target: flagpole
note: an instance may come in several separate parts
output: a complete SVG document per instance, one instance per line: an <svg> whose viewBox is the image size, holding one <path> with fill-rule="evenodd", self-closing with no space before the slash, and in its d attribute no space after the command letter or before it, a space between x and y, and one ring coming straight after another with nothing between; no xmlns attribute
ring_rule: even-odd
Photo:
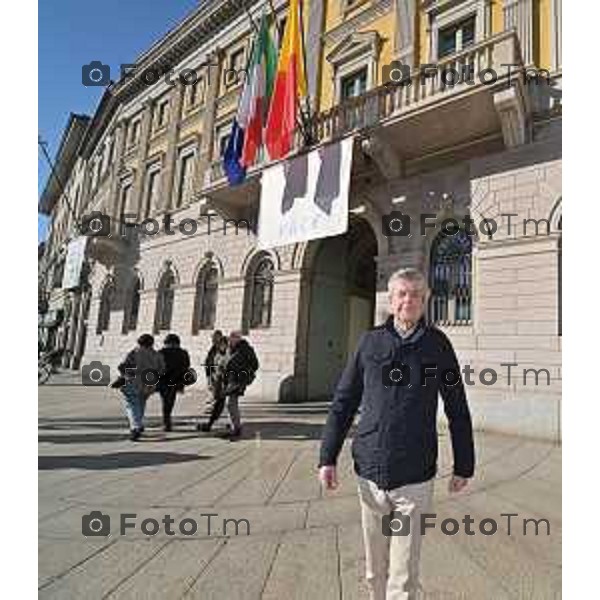
<svg viewBox="0 0 600 600"><path fill-rule="evenodd" d="M311 110L309 102L308 80L307 82L307 94L305 98L306 112L306 116L301 106L301 111L303 118L305 121L305 142L308 146L312 141L311 120L312 122ZM299 0L299 8L300 12L299 16L300 32L302 39L302 56L304 67L304 72L306 78L308 73L307 67L305 43L304 25L303 18L303 4L302 0ZM308 125L308 133L306 133L306 125Z"/></svg>
<svg viewBox="0 0 600 600"><path fill-rule="evenodd" d="M304 113L300 105L301 119L296 116L296 124L306 144L308 140L308 134L306 129L305 122ZM274 7L273 0L268 0L269 5L271 10L273 21L277 32L278 38L278 46L280 46L284 32L280 30L275 9Z"/></svg>

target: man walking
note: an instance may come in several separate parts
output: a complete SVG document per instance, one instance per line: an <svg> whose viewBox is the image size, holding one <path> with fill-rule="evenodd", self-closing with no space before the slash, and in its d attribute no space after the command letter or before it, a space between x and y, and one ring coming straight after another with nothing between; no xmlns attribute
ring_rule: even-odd
<svg viewBox="0 0 600 600"><path fill-rule="evenodd" d="M230 420L230 431L227 437L232 441L236 441L241 437L242 431L239 404L239 398L244 395L246 388L254 381L259 364L255 351L248 341L244 339L239 331L230 332L228 358L225 368L221 401L216 402L207 425L203 429L208 430L219 417L223 409L225 399L226 399Z"/></svg>
<svg viewBox="0 0 600 600"><path fill-rule="evenodd" d="M457 492L465 487L474 470L474 454L471 419L456 357L450 341L440 330L425 323L423 318L428 292L424 276L416 269L403 269L393 274L388 283L389 302L391 315L384 324L364 334L337 385L323 435L319 464L319 479L328 490L337 487L336 461L359 405L362 412L352 447L352 454L358 482L366 560L366 578L371 600L415 600L419 589L419 563L421 542L420 515L429 511L437 467L437 431L436 422L438 394L442 397L450 431L454 460L453 474L449 483L449 492Z"/></svg>
<svg viewBox="0 0 600 600"><path fill-rule="evenodd" d="M174 406L177 393L183 393L186 384L185 377L190 367L190 358L188 353L185 349L181 348L179 335L171 333L166 336L163 343L163 347L160 351L165 364L165 373L158 385L158 390L161 395L164 431L172 431L172 421L171 416Z"/></svg>

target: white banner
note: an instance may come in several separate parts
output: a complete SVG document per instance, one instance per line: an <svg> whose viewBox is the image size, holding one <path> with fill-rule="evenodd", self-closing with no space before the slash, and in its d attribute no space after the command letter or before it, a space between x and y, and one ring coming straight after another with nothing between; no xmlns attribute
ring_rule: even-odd
<svg viewBox="0 0 600 600"><path fill-rule="evenodd" d="M265 170L262 175L260 209L258 228L258 247L262 249L338 235L346 232L348 227L348 200L352 160L353 136L339 142L322 147L303 155L277 164Z"/></svg>
<svg viewBox="0 0 600 600"><path fill-rule="evenodd" d="M70 289L80 286L80 281L81 271L85 254L86 245L88 238L87 236L80 236L68 244L62 285L63 289Z"/></svg>

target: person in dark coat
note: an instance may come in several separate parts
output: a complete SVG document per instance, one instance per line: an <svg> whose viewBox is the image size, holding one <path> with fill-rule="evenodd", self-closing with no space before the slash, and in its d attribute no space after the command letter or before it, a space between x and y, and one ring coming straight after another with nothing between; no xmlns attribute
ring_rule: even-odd
<svg viewBox="0 0 600 600"><path fill-rule="evenodd" d="M474 472L474 451L471 418L456 356L449 338L436 327L425 323L423 316L428 296L425 277L416 269L404 269L392 275L388 284L391 315L384 324L363 334L336 387L323 434L319 462L319 479L326 490L338 487L336 462L354 417L360 406L360 420L351 446L361 508L366 560L366 577L371 600L412 600L418 593L420 548L422 531L420 515L429 512L437 466L438 443L437 418L438 395L441 396L448 421L454 459L453 474L449 481L449 492L457 492L464 488ZM400 533L403 527L408 527L407 533Z"/></svg>
<svg viewBox="0 0 600 600"><path fill-rule="evenodd" d="M159 351L164 360L165 366L165 373L157 387L162 399L162 408L164 431L172 431L172 421L171 417L175 402L177 393L183 393L186 383L186 377L190 368L190 358L188 352L180 347L180 338L175 334L168 334L165 338L163 344L163 348Z"/></svg>
<svg viewBox="0 0 600 600"><path fill-rule="evenodd" d="M211 341L211 345L203 363L207 385L210 396L208 401L200 408L204 410L204 414L211 414L217 401L215 391L216 365L215 356L217 352L225 351L222 346L227 347L227 339L221 330L215 330L212 335ZM205 430L205 425L198 423L196 427L197 430Z"/></svg>
<svg viewBox="0 0 600 600"><path fill-rule="evenodd" d="M216 402L208 422L202 429L209 432L213 424L220 416L226 400L230 419L230 431L228 436L231 441L238 440L242 433L241 418L239 407L239 398L244 395L246 389L255 379L259 364L255 351L247 340L243 339L241 332L235 331L229 335L229 355L225 366L222 383L223 389L218 401Z"/></svg>

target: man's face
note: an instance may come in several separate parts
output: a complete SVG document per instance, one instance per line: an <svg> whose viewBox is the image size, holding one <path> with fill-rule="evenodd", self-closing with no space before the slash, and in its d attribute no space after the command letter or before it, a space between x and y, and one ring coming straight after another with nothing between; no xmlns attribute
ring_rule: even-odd
<svg viewBox="0 0 600 600"><path fill-rule="evenodd" d="M397 321L415 323L422 317L424 312L427 293L427 289L422 282L399 279L396 282L390 294L390 310Z"/></svg>
<svg viewBox="0 0 600 600"><path fill-rule="evenodd" d="M212 337L212 341L213 345L218 345L223 338L223 336L222 334L214 333Z"/></svg>
<svg viewBox="0 0 600 600"><path fill-rule="evenodd" d="M237 334L231 334L229 339L231 348L235 348L235 347L239 342L241 339L241 337Z"/></svg>

